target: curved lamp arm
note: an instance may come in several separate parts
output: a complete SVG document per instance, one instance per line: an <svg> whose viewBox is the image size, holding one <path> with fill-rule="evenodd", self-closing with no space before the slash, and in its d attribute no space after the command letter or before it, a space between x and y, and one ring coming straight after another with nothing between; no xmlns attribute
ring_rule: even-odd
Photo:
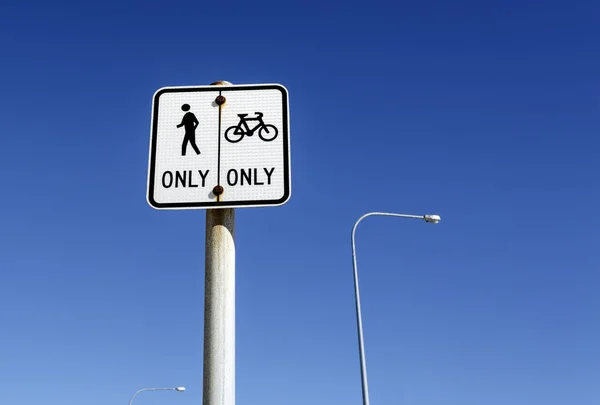
<svg viewBox="0 0 600 405"><path fill-rule="evenodd" d="M134 398L140 393L144 391L150 391L167 390L171 390L181 392L185 391L185 387L177 387L173 388L144 388L139 390L134 393L129 402L129 405L132 405Z"/></svg>

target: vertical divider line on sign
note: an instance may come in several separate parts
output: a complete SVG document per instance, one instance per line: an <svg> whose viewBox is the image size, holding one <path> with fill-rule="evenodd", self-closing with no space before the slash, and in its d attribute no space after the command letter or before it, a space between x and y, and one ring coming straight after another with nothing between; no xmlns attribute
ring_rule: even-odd
<svg viewBox="0 0 600 405"><path fill-rule="evenodd" d="M219 107L218 128L218 155L217 176L217 185L221 185L220 180L221 168L220 163L221 165L221 134L222 116L222 112L223 104L220 104ZM220 195L217 196L217 201L220 201ZM223 92L219 91L219 96L221 96Z"/></svg>

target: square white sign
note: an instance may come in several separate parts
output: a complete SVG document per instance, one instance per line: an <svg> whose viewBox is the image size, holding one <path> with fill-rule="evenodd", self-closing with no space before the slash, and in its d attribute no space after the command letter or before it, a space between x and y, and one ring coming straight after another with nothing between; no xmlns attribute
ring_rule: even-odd
<svg viewBox="0 0 600 405"><path fill-rule="evenodd" d="M149 204L156 209L195 209L281 205L289 200L291 193L288 93L286 88L278 84L257 84L253 85L202 86L190 87L167 87L159 89L154 95L153 103L147 198Z"/></svg>

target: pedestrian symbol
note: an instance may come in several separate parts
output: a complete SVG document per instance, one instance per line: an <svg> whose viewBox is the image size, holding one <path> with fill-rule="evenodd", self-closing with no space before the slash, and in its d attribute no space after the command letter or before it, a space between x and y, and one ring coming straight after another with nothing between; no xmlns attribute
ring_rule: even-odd
<svg viewBox="0 0 600 405"><path fill-rule="evenodd" d="M196 117L190 110L190 104L183 104L181 108L185 113L180 124L177 125L177 128L184 126L185 130L182 146L182 156L186 155L187 144L190 143L197 155L201 153L196 144L195 137L195 131L199 123Z"/></svg>

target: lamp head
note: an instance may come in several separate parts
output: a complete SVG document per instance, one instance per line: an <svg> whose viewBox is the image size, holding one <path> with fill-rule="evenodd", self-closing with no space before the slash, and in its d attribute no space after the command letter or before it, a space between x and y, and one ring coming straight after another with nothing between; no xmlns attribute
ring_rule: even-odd
<svg viewBox="0 0 600 405"><path fill-rule="evenodd" d="M181 392L185 391L185 387L176 387L175 390L179 392Z"/></svg>
<svg viewBox="0 0 600 405"><path fill-rule="evenodd" d="M423 218L426 222L435 224L440 222L441 221L441 217L438 215L425 215Z"/></svg>

